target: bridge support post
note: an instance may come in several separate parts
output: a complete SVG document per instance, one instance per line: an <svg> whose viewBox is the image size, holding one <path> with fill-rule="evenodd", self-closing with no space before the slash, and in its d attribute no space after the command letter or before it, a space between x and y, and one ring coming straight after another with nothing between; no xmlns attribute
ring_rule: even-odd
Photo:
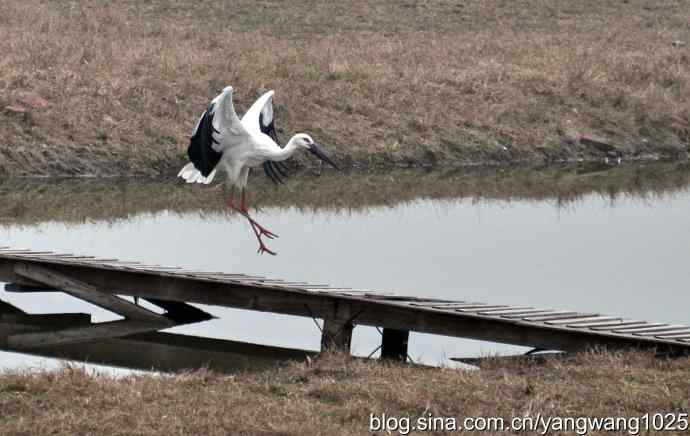
<svg viewBox="0 0 690 436"><path fill-rule="evenodd" d="M403 362L407 362L408 351L409 331L386 328L384 328L382 334L381 359L384 360L394 360Z"/></svg>
<svg viewBox="0 0 690 436"><path fill-rule="evenodd" d="M326 319L324 323L321 340L321 351L334 350L350 352L353 327L352 322L345 322Z"/></svg>
<svg viewBox="0 0 690 436"><path fill-rule="evenodd" d="M336 302L334 308L332 317L324 319L324 323L322 331L321 344L321 351L334 350L350 352L351 346L352 332L354 327L352 318L350 308Z"/></svg>

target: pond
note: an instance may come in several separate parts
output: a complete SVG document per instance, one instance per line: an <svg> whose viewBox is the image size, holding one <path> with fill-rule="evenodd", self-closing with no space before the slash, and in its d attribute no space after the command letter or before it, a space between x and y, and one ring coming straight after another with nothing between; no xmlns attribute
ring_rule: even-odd
<svg viewBox="0 0 690 436"><path fill-rule="evenodd" d="M0 245L107 257L208 270L254 274L289 280L393 291L409 295L599 312L668 323L690 324L690 305L688 255L690 251L690 168L684 164L651 164L633 166L544 169L430 171L412 170L374 174L296 175L285 186L275 187L255 175L250 184L260 207L256 218L281 237L269 243L279 256L257 255L255 239L245 219L226 211L223 188L181 185L172 181L100 180L6 180L0 184ZM318 349L320 334L311 319L204 306L220 319L172 329L176 332L298 348ZM514 346L412 333L408 352L413 360L433 364L448 364L447 358L527 351ZM59 294L12 294L0 291L0 298L33 313L86 311L94 314L96 320L114 319L109 313ZM380 343L377 330L359 326L354 330L353 353L368 356ZM11 353L0 353L1 367L53 366L55 361Z"/></svg>

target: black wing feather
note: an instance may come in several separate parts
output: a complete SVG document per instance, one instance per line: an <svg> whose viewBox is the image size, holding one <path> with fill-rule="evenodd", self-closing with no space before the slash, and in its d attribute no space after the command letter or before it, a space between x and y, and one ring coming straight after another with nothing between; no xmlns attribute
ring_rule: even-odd
<svg viewBox="0 0 690 436"><path fill-rule="evenodd" d="M271 162L273 166L282 176L287 178L288 176L287 169L286 165L281 162L276 161L272 162Z"/></svg>
<svg viewBox="0 0 690 436"><path fill-rule="evenodd" d="M204 177L208 177L222 157L222 153L214 150L212 144L218 144L218 141L213 137L213 133L220 133L213 126L214 105L212 103L202 116L196 131L190 140L190 144L187 151L188 157L195 167Z"/></svg>
<svg viewBox="0 0 690 436"><path fill-rule="evenodd" d="M270 161L267 161L262 164L265 172L266 174L274 183L279 184L284 184L283 180L280 177L276 172L273 166L270 164L274 163Z"/></svg>

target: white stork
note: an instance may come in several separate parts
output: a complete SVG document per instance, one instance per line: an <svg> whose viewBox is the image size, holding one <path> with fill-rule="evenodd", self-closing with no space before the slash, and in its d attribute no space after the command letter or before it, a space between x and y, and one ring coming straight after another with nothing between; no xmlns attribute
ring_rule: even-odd
<svg viewBox="0 0 690 436"><path fill-rule="evenodd" d="M190 162L181 169L178 175L188 183L197 183L210 184L219 168L225 171L231 187L229 206L247 218L255 234L259 244L258 252L276 255L263 242L262 235L272 239L278 236L256 222L248 213L245 191L250 168L262 165L267 175L276 183L284 183L279 175L288 176L282 162L292 156L297 150L304 149L308 150L327 163L338 169L337 165L322 151L320 146L308 134L300 133L293 136L284 147L279 146L274 122L272 102L274 91L268 91L256 100L240 120L235 111L232 98L233 88L229 86L213 99L193 130L188 151ZM234 194L236 186L242 192L239 208L235 203Z"/></svg>

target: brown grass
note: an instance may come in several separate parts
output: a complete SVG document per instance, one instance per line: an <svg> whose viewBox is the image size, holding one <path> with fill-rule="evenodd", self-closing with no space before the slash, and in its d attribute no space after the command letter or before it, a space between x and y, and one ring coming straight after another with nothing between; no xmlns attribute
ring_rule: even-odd
<svg viewBox="0 0 690 436"><path fill-rule="evenodd" d="M260 372L225 376L208 372L174 375L134 375L116 379L101 375L92 375L70 366L58 371L10 371L0 375L0 433L11 435L53 434L146 435L196 434L213 435L357 435L372 434L368 429L370 413L413 418L429 415L461 418L497 416L506 418L541 412L545 416L637 417L647 413L687 413L690 408L688 400L690 359L659 360L644 352L593 352L580 354L563 361L549 361L543 364L487 362L480 371L429 369L348 359L342 355L326 356L311 363L296 363ZM552 432L548 434L575 434L571 432ZM653 431L648 434L674 434ZM411 434L450 434L440 432Z"/></svg>
<svg viewBox="0 0 690 436"><path fill-rule="evenodd" d="M598 195L613 202L625 198L652 199L671 195L690 186L690 166L687 162L671 163L649 163L616 166L594 165L537 168L523 167L498 171L492 168L466 168L462 170L428 171L417 169L352 173L345 176L326 174L316 177L309 173L295 174L285 185L276 186L261 173L251 177L250 203L261 207L295 207L306 212L351 213L379 207L390 207L423 199L450 201L549 201L556 205L577 206L585 195ZM228 192L220 187L189 185L167 181L121 179L0 179L0 225L33 224L46 221L80 223L97 220L111 221L130 218L137 215L168 210L179 213L230 213L226 205Z"/></svg>
<svg viewBox="0 0 690 436"><path fill-rule="evenodd" d="M589 0L441 1L356 0L351 2L263 2L126 1L80 0L60 2L6 0L0 6L0 138L0 171L9 174L72 174L76 173L135 174L170 171L181 162L191 128L208 101L227 83L237 87L237 106L244 109L261 92L275 87L278 118L283 139L298 131L308 131L325 144L342 164L483 162L588 158L621 153L627 158L653 153L665 156L686 156L690 142L690 24L685 0L658 2L647 0ZM1 109L35 93L49 100L49 107L18 114ZM577 141L577 134L591 134L614 144L618 150L601 150Z"/></svg>

